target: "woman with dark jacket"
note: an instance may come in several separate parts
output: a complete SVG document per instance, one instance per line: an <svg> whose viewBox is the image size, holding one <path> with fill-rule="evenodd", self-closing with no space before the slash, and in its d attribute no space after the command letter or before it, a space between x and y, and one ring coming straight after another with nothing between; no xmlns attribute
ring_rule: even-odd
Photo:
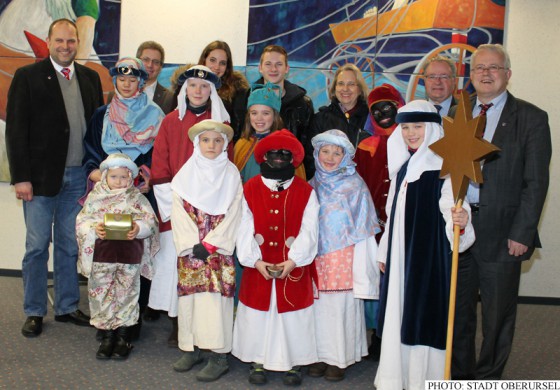
<svg viewBox="0 0 560 390"><path fill-rule="evenodd" d="M369 136L364 129L369 113L367 102L368 89L360 70L354 64L345 64L336 71L334 80L329 89L330 105L321 107L318 112L314 115L309 129L304 139L304 144L306 148L306 156L304 162L306 169L307 178L313 177L315 170L313 156L313 149L311 145L311 139L316 135L328 130L337 129L344 132L354 147L357 147L360 141Z"/></svg>

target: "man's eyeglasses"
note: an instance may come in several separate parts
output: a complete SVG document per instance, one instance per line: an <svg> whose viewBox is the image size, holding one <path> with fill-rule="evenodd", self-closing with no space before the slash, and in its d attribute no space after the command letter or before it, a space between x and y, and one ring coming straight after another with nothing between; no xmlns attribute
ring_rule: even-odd
<svg viewBox="0 0 560 390"><path fill-rule="evenodd" d="M426 75L425 78L431 81L441 80L442 81L448 81L452 79L453 78L449 75L443 75L429 74L431 75Z"/></svg>
<svg viewBox="0 0 560 390"><path fill-rule="evenodd" d="M501 70L506 68L502 66L494 65L487 66L481 65L477 65L472 69L475 73L480 74L486 72L484 71L488 71L491 73L496 73Z"/></svg>
<svg viewBox="0 0 560 390"><path fill-rule="evenodd" d="M150 64L150 63L156 66L161 66L162 64L162 62L161 61L156 59L152 59L148 57L145 57L141 58L141 60L143 63Z"/></svg>

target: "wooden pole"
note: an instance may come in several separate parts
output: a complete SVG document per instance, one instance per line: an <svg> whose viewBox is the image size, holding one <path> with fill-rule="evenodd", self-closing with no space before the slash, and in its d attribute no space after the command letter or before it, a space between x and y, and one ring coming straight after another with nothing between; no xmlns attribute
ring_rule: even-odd
<svg viewBox="0 0 560 390"><path fill-rule="evenodd" d="M458 265L459 249L460 235L460 228L458 225L454 225L454 237L453 242L452 263L450 283L449 305L448 312L448 326L447 330L446 353L444 376L444 380L451 380L451 374L452 351L453 341L456 296ZM454 207L458 208L462 207L463 200L459 199Z"/></svg>

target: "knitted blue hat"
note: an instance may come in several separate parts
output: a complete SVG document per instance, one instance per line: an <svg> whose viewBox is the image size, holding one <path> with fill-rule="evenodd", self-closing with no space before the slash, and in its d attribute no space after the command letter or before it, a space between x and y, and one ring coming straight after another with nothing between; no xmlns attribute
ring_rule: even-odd
<svg viewBox="0 0 560 390"><path fill-rule="evenodd" d="M256 104L265 105L272 108L278 112L280 112L281 106L281 88L277 85L268 82L265 84L254 84L251 89L251 92L248 99L247 108L250 108L251 106Z"/></svg>

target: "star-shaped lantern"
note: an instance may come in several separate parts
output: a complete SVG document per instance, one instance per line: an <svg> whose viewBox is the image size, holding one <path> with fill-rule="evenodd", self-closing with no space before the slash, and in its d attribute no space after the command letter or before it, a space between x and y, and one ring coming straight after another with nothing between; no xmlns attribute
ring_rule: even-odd
<svg viewBox="0 0 560 390"><path fill-rule="evenodd" d="M434 152L443 158L443 164L441 170L440 177L450 174L455 203L464 198L469 183L469 179L476 183L482 183L483 180L480 161L488 155L500 149L482 138L486 120L485 116L472 117L472 109L468 93L463 90L454 119L443 117L444 137L429 146Z"/></svg>

